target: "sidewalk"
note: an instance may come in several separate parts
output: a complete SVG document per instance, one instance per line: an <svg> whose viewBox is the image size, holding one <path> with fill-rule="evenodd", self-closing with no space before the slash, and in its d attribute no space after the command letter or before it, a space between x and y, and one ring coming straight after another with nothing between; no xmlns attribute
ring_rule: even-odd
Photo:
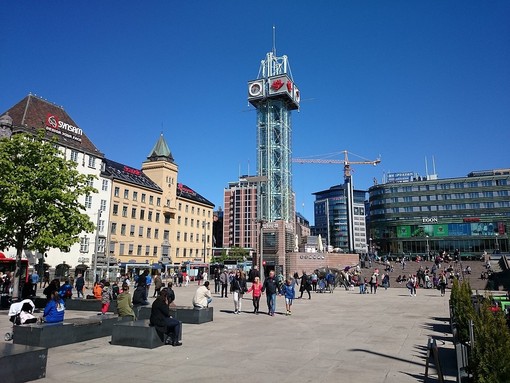
<svg viewBox="0 0 510 383"><path fill-rule="evenodd" d="M312 293L312 299L298 299L294 301L292 316L285 316L285 306L283 297L277 298L277 315L271 317L265 314L266 306L264 295L261 301L262 314L252 315L251 297L244 297L241 315L233 314L232 296L222 299L213 293L214 321L199 325L183 324L183 347L165 346L151 350L109 345L110 337L50 349L48 354L47 377L36 382L70 381L74 383L100 381L111 382L142 381L147 382L227 382L238 380L245 382L262 382L266 381L293 382L353 381L366 383L377 382L397 383L404 382L424 382L427 337L433 336L437 340L445 381L454 382L455 363L448 323L449 312L448 307L449 292L442 298L437 290L418 290L417 297L410 297L405 289L378 289L376 295L361 295L356 291L336 289L334 293ZM177 305L190 305L196 287L194 283L188 287L174 288ZM0 322L0 332L11 331L6 313ZM90 315L86 313L68 311L66 317ZM429 366L429 374L436 378L435 367Z"/></svg>

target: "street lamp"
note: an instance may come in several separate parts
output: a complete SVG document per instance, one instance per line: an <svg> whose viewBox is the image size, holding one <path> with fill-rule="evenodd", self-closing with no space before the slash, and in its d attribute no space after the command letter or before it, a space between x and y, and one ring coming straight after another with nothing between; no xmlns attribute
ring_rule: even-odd
<svg viewBox="0 0 510 383"><path fill-rule="evenodd" d="M206 262L206 224L205 219L202 223L202 226L204 230L203 239L203 243L204 247L203 249L203 253L204 265Z"/></svg>
<svg viewBox="0 0 510 383"><path fill-rule="evenodd" d="M372 238L371 236L369 239L369 253L373 253Z"/></svg>
<svg viewBox="0 0 510 383"><path fill-rule="evenodd" d="M498 251L499 249L498 234L495 234L495 241L496 245L495 250Z"/></svg>
<svg viewBox="0 0 510 383"><path fill-rule="evenodd" d="M426 258L428 261L430 253L429 242L429 237L430 236L426 235Z"/></svg>

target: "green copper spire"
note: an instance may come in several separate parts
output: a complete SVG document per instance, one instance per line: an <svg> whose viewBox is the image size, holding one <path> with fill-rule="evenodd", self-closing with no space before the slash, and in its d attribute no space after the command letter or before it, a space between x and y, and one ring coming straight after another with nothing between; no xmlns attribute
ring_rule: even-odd
<svg viewBox="0 0 510 383"><path fill-rule="evenodd" d="M170 162L174 162L174 159L168 146L162 132L157 142L151 151L147 158L150 161L155 161L166 160Z"/></svg>

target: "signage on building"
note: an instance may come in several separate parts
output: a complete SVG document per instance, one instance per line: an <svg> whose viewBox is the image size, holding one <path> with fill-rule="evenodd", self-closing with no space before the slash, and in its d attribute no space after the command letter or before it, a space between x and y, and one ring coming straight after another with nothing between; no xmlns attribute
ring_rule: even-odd
<svg viewBox="0 0 510 383"><path fill-rule="evenodd" d="M463 222L480 222L480 218L474 217L465 217L467 218L463 218Z"/></svg>
<svg viewBox="0 0 510 383"><path fill-rule="evenodd" d="M264 223L262 227L264 229L278 229L278 224L275 222L270 222L268 223Z"/></svg>
<svg viewBox="0 0 510 383"><path fill-rule="evenodd" d="M430 224L433 223L438 223L438 218L436 217L423 217L422 219L422 223Z"/></svg>
<svg viewBox="0 0 510 383"><path fill-rule="evenodd" d="M415 172L390 172L389 174L388 172L386 178L388 183L405 182L411 182L415 176Z"/></svg>
<svg viewBox="0 0 510 383"><path fill-rule="evenodd" d="M126 172L137 176L141 175L141 171L136 169L131 168L127 166L124 166L123 169Z"/></svg>
<svg viewBox="0 0 510 383"><path fill-rule="evenodd" d="M53 133L58 134L64 137L72 139L81 143L82 139L81 137L83 133L82 129L62 121L60 121L58 117L53 114L49 113L46 117L45 124L47 130Z"/></svg>

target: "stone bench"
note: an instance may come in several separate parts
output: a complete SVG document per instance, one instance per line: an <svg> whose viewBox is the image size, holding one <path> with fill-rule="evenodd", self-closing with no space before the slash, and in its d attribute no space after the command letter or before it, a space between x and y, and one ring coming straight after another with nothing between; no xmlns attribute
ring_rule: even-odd
<svg viewBox="0 0 510 383"><path fill-rule="evenodd" d="M64 300L66 309L69 310L83 311L100 312L102 304L100 300L96 299L90 299L72 298ZM33 299L35 306L40 309L44 309L47 303L47 298L38 297ZM117 304L116 300L111 300L108 312L113 313L117 313Z"/></svg>
<svg viewBox="0 0 510 383"><path fill-rule="evenodd" d="M192 306L170 306L170 315L174 318L186 324L200 324L208 322L213 321L213 307L203 308L196 308ZM136 309L139 311L134 313L137 314L137 319L150 319L151 310L151 306L143 306Z"/></svg>
<svg viewBox="0 0 510 383"><path fill-rule="evenodd" d="M36 347L6 343L0 344L0 377L3 382L22 383L46 377L47 356L48 352L47 348Z"/></svg>
<svg viewBox="0 0 510 383"><path fill-rule="evenodd" d="M76 343L92 339L108 336L112 334L114 324L118 322L118 316L109 314L107 315L95 316L84 318L65 319L63 322L57 323L28 324L16 326L13 333L13 343L47 348Z"/></svg>
<svg viewBox="0 0 510 383"><path fill-rule="evenodd" d="M149 320L138 320L134 321L124 321L116 323L113 327L111 342L112 345L116 345L152 349L164 345L164 334L160 333L153 327L149 325ZM181 333L182 331L182 325L181 327Z"/></svg>

